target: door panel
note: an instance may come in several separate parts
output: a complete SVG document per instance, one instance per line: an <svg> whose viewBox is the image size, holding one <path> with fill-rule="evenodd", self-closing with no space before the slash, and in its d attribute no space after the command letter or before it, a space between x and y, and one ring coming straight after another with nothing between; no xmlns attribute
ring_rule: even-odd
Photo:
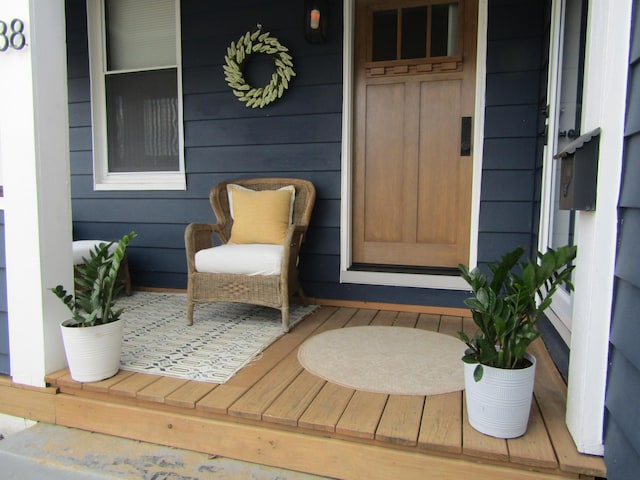
<svg viewBox="0 0 640 480"><path fill-rule="evenodd" d="M420 145L419 185L418 206L419 210L417 242L453 245L457 240L457 231L455 219L459 218L458 189L458 180L460 172L460 95L461 82L457 80L451 81L423 82L421 86Z"/></svg>
<svg viewBox="0 0 640 480"><path fill-rule="evenodd" d="M475 64L477 1L444 2L438 1L385 2L382 6L362 0L358 5L356 21L355 118L354 138L353 259L355 264L383 265L390 268L415 267L457 268L458 263L468 263L471 204L472 157L461 155L461 117L473 115L475 92ZM448 56L416 58L406 58L406 38L416 39L414 28L422 28L420 38L428 31L427 38L446 37L445 48L436 48ZM394 50L371 45L373 18L382 18L390 10L398 22L392 33L383 37L396 42L397 57L389 59ZM427 40L425 48L413 50L427 53L436 49L434 40ZM402 19L409 11L421 13L403 25ZM416 18L433 19L425 26L416 25ZM437 23L441 25L439 32L428 30ZM385 50L385 55L371 53ZM385 60L374 61L377 55Z"/></svg>
<svg viewBox="0 0 640 480"><path fill-rule="evenodd" d="M366 125L367 187L365 191L365 237L371 241L400 242L402 237L403 211L403 187L405 180L404 169L398 166L403 162L404 131L405 119L405 84L370 85L367 89L367 112L369 120ZM384 223L377 220L384 217Z"/></svg>

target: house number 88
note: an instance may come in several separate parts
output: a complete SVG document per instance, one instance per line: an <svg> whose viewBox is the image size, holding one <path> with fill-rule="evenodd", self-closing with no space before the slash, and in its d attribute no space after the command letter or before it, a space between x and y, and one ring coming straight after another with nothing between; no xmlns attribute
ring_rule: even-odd
<svg viewBox="0 0 640 480"><path fill-rule="evenodd" d="M10 25L0 20L0 52L5 52L10 47L16 50L21 50L26 44L26 38L24 32L24 24L22 20L14 19L10 23Z"/></svg>

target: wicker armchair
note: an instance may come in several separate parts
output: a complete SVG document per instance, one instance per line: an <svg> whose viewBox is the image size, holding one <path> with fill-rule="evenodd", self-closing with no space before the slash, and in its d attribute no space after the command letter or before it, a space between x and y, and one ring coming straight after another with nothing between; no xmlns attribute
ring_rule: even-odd
<svg viewBox="0 0 640 480"><path fill-rule="evenodd" d="M187 324L193 324L193 313L195 304L222 301L256 304L279 309L282 314L282 328L287 333L289 329L289 298L297 293L306 303L303 291L298 279L298 259L299 251L308 227L315 200L315 188L311 182L299 179L279 178L262 178L260 179L247 179L223 182L213 187L210 192L210 202L217 219L217 224L189 224L185 231L185 241L188 271L187 314ZM229 243L234 221L231 214L227 189L227 184L234 184L254 191L277 190L283 187L294 186L295 194L292 209L291 222L286 231L281 260L278 274L254 274L212 271L217 269L208 267L206 271L198 271L196 256L198 252L206 254L220 248L214 245L213 233L219 240L219 245L231 245L231 251L236 246ZM225 261L229 264L229 258L225 252Z"/></svg>

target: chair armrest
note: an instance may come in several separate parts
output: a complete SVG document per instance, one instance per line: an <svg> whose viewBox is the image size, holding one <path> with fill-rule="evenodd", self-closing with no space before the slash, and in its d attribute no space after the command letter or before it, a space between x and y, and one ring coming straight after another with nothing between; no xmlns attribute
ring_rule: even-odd
<svg viewBox="0 0 640 480"><path fill-rule="evenodd" d="M185 245L188 268L189 272L195 271L195 255L198 251L209 248L214 247L213 238L213 234L216 234L222 241L226 243L218 224L210 224L190 223L185 230Z"/></svg>
<svg viewBox="0 0 640 480"><path fill-rule="evenodd" d="M300 249L304 239L304 235L307 230L307 225L293 224L288 226L284 242L284 251L282 267L283 271L289 271L289 266L294 267L297 267Z"/></svg>
<svg viewBox="0 0 640 480"><path fill-rule="evenodd" d="M304 238L308 228L306 225L296 224L298 225L291 225L293 231L290 243L291 248L299 251L301 246L304 241Z"/></svg>

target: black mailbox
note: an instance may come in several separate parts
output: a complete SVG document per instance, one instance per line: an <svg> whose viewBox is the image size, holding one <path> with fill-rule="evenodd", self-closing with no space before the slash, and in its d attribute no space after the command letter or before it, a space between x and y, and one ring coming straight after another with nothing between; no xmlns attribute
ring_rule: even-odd
<svg viewBox="0 0 640 480"><path fill-rule="evenodd" d="M559 204L559 210L595 210L597 177L599 150L599 141L600 127L577 138L553 157L561 160L561 170Z"/></svg>

